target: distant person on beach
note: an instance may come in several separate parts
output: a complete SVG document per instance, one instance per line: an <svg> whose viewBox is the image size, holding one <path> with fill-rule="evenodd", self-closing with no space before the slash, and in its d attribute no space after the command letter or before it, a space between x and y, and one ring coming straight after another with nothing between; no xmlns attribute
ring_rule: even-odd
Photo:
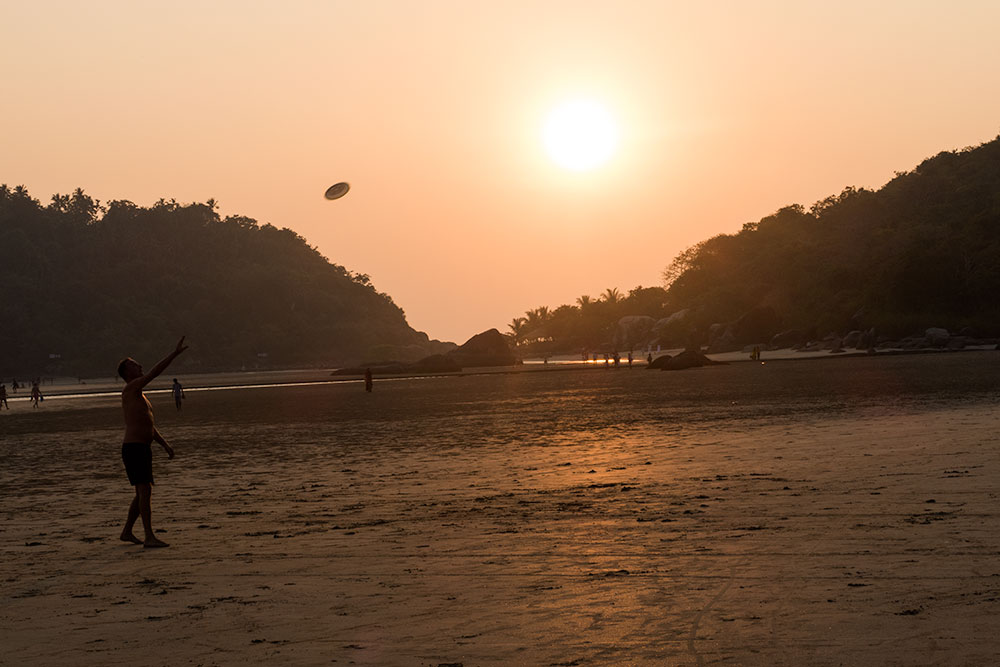
<svg viewBox="0 0 1000 667"><path fill-rule="evenodd" d="M0 384L0 403L9 411L9 406L7 402L7 389L5 384Z"/></svg>
<svg viewBox="0 0 1000 667"><path fill-rule="evenodd" d="M178 342L174 351L155 365L148 373L143 374L142 366L132 358L123 359L118 366L118 373L126 383L122 393L122 405L124 414L125 428L121 454L129 481L135 488L135 494L128 511L127 521L120 536L122 541L140 544L148 548L169 546L156 537L151 526L151 488L153 484L151 442L155 440L162 446L169 459L174 459L174 451L155 427L151 405L142 392L143 388L163 372L174 359L187 349L183 336ZM145 540L140 540L133 535L134 522L141 516L145 533Z"/></svg>
<svg viewBox="0 0 1000 667"><path fill-rule="evenodd" d="M651 364L653 362L653 358L651 352L647 354L647 364Z"/></svg>
<svg viewBox="0 0 1000 667"><path fill-rule="evenodd" d="M633 362L633 355L632 351L629 351L628 354L627 359L627 363L629 368L632 368Z"/></svg>
<svg viewBox="0 0 1000 667"><path fill-rule="evenodd" d="M371 369L367 367L364 376L365 390L371 394L373 387L373 379Z"/></svg>
<svg viewBox="0 0 1000 667"><path fill-rule="evenodd" d="M38 408L39 402L41 399L41 394L39 386L37 382L33 382L31 389L31 401L34 408Z"/></svg>
<svg viewBox="0 0 1000 667"><path fill-rule="evenodd" d="M19 385L15 377L13 380L12 378L12 393L17 393L18 389L19 389Z"/></svg>
<svg viewBox="0 0 1000 667"><path fill-rule="evenodd" d="M172 393L175 403L176 409L179 411L182 407L182 400L186 397L183 391L183 387L176 378L173 378Z"/></svg>

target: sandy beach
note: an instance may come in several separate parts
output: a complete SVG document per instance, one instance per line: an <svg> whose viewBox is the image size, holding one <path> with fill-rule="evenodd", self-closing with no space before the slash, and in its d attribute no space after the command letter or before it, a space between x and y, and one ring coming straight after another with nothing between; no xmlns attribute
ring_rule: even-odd
<svg viewBox="0 0 1000 667"><path fill-rule="evenodd" d="M978 665L994 663L1000 650L1000 528L996 481L1000 472L1000 353L973 353L731 365L673 373L619 369L378 380L369 396L357 382L191 392L181 413L166 394L151 394L160 428L178 451L173 461L154 451L154 524L170 549L145 550L117 540L131 493L118 456L122 420L116 397L52 398L36 411L21 403L0 415L0 561L4 585L0 597L0 663L13 665L338 664L385 665Z"/></svg>

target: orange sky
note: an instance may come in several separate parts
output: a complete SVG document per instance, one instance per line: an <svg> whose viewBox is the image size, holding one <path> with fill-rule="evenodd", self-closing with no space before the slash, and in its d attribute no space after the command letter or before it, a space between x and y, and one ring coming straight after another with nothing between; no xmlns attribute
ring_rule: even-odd
<svg viewBox="0 0 1000 667"><path fill-rule="evenodd" d="M239 213L298 232L332 261L367 274L405 310L410 324L434 337L458 342L540 305L556 306L605 289L659 285L662 269L685 247L796 202L808 205L849 185L875 188L934 153L992 140L1000 131L1000 2L629 2L537 1L199 2L1 2L0 55L4 73L0 109L0 183L23 184L40 200L80 187L101 200L127 199L146 206L162 197L185 202L217 199L222 215ZM548 112L566 98L600 99L618 120L622 146L608 164L589 172L571 172L550 162L539 135ZM351 193L334 203L322 199L324 188L340 179L352 183Z"/></svg>

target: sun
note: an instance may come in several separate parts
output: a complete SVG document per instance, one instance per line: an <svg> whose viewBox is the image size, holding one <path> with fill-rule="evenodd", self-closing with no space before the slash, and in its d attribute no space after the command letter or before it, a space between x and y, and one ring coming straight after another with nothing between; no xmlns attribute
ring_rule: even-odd
<svg viewBox="0 0 1000 667"><path fill-rule="evenodd" d="M565 168L576 171L587 171L603 165L614 155L619 143L619 132L616 120L602 104L593 100L582 99L565 102L551 111L543 127L542 138L546 151L555 163Z"/></svg>

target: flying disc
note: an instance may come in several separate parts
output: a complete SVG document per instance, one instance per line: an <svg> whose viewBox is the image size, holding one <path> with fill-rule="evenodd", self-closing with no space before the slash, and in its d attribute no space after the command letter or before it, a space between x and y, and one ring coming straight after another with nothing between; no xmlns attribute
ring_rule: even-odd
<svg viewBox="0 0 1000 667"><path fill-rule="evenodd" d="M334 200L343 196L348 192L350 187L347 182L341 182L333 185L328 188L325 193L325 198L329 200Z"/></svg>

